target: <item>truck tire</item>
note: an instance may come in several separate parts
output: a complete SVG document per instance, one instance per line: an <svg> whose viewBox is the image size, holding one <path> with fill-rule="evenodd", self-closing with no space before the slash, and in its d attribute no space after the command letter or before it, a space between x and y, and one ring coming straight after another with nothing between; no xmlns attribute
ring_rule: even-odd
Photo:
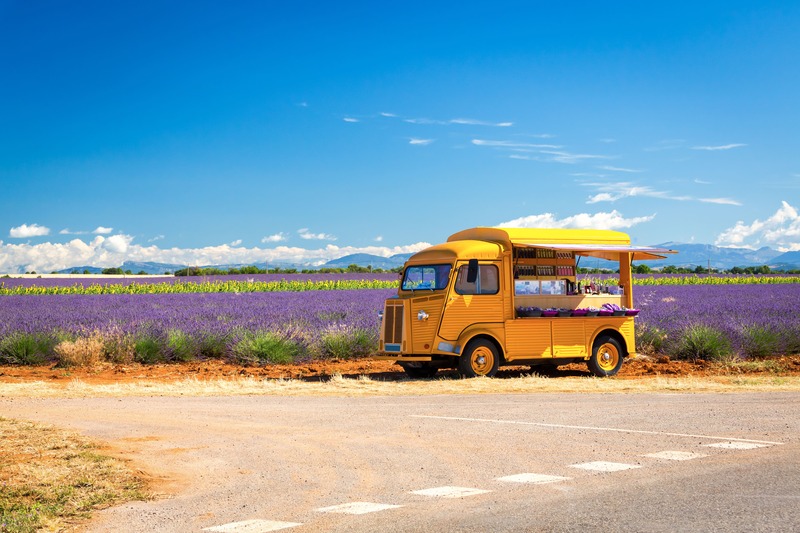
<svg viewBox="0 0 800 533"><path fill-rule="evenodd" d="M589 369L596 377L607 377L615 375L621 367L623 362L623 353L618 341L614 338L608 335L601 335L594 341L591 358L586 362Z"/></svg>
<svg viewBox="0 0 800 533"><path fill-rule="evenodd" d="M484 339L477 339L469 342L458 361L458 370L461 376L465 378L472 378L480 376L491 377L495 375L499 367L499 354L497 348L491 341Z"/></svg>
<svg viewBox="0 0 800 533"><path fill-rule="evenodd" d="M438 369L437 367L433 366L429 363L421 362L402 362L404 363L399 363L408 377L416 379L425 378L431 378L437 373Z"/></svg>

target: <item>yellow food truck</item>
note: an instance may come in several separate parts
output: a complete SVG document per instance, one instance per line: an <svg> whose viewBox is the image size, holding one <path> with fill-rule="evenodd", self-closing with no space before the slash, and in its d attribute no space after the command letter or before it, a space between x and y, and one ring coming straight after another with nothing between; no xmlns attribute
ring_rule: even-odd
<svg viewBox="0 0 800 533"><path fill-rule="evenodd" d="M617 374L625 357L635 357L634 323L637 310L633 309L631 263L635 260L661 259L673 250L631 245L628 234L610 230L506 228L478 227L455 233L444 243L432 246L411 256L404 266L397 296L387 299L382 313L378 359L397 361L410 377L431 377L441 368L456 368L463 377L493 376L501 365L558 365L582 360L597 377ZM611 287L576 275L581 258L598 258L618 263L619 277Z"/></svg>

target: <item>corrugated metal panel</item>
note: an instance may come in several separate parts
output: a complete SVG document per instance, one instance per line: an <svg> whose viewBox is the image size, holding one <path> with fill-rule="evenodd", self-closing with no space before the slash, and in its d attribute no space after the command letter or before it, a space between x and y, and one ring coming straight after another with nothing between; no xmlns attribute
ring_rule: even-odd
<svg viewBox="0 0 800 533"><path fill-rule="evenodd" d="M445 306L446 311L439 330L439 335L445 339L452 341L456 341L464 328L475 323L488 322L503 322L503 316L502 293L495 295L465 295L461 296L451 295Z"/></svg>
<svg viewBox="0 0 800 533"><path fill-rule="evenodd" d="M543 318L506 321L506 359L510 361L514 359L542 357L552 357L551 340L551 326L552 320Z"/></svg>
<svg viewBox="0 0 800 533"><path fill-rule="evenodd" d="M585 357L587 353L585 328L584 327L586 319L578 318L562 318L552 320L552 333L554 341L553 350L553 355L558 358L575 357Z"/></svg>
<svg viewBox="0 0 800 533"><path fill-rule="evenodd" d="M634 318L626 318L623 322L619 327L619 331L623 336L626 342L628 351L631 352L635 352L635 337Z"/></svg>
<svg viewBox="0 0 800 533"><path fill-rule="evenodd" d="M441 318L444 295L411 299L411 344L413 353L429 353ZM419 311L423 311L428 314L427 320L417 320Z"/></svg>

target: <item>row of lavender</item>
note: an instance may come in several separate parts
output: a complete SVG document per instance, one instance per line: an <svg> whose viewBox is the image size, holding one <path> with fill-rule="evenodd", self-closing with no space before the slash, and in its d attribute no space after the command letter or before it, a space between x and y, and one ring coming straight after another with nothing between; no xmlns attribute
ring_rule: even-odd
<svg viewBox="0 0 800 533"><path fill-rule="evenodd" d="M59 360L66 363L91 353L93 358L121 362L132 361L150 362L212 357L250 363L303 361L315 358L341 358L368 354L376 348L379 325L377 315L385 299L396 292L391 289L366 289L362 290L256 293L164 294L119 295L7 296L0 298L0 364L28 364ZM697 358L721 357L734 354L753 356L800 352L800 313L796 310L800 297L800 284L781 285L669 286L640 287L634 298L641 312L637 320L637 344L641 351Z"/></svg>

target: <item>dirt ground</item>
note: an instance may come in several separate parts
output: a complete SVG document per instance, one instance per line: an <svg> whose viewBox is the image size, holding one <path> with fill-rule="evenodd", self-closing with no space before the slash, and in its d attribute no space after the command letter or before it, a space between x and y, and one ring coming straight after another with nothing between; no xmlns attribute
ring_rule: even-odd
<svg viewBox="0 0 800 533"><path fill-rule="evenodd" d="M15 383L41 381L67 384L75 380L90 384L133 383L140 381L167 383L192 378L203 380L235 379L245 377L261 379L297 379L307 381L324 381L334 375L349 377L367 375L374 380L396 381L407 379L401 368L392 362L364 359L310 362L291 365L274 365L245 367L214 360L167 364L145 365L136 364L124 365L104 365L93 368L62 368L49 366L29 367L0 366L0 383ZM800 353L760 360L760 364L748 363L731 364L702 361L674 361L664 356L657 358L641 356L635 360L626 360L616 379L627 379L664 376L677 377L703 377L721 375L763 375L800 376ZM556 371L539 369L537 373L553 377L566 376L590 376L586 366L581 364L562 365ZM512 378L531 373L530 366L520 367L502 367L496 378ZM454 371L442 370L438 376L458 377Z"/></svg>

